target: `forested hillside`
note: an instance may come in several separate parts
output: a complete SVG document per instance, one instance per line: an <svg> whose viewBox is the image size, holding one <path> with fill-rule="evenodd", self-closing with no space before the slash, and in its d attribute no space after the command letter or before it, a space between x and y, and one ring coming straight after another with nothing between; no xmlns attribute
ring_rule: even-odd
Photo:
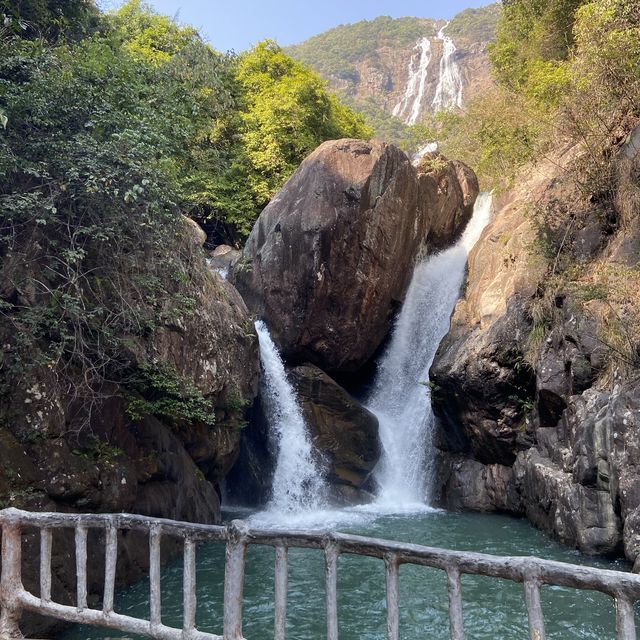
<svg viewBox="0 0 640 640"><path fill-rule="evenodd" d="M448 23L427 18L411 17L394 19L387 16L339 26L297 45L286 48L288 53L316 69L340 97L365 116L380 138L395 141L410 150L432 133L430 118L442 107L432 103L443 70L443 34L453 39L457 48L452 59L460 75L465 103L491 84L486 44L494 40L496 25L501 11L500 4L491 4L483 8L463 10ZM411 90L422 93L419 119L409 127L405 118L392 115L405 92ZM424 37L430 41L429 57L422 88L409 89L411 68L417 71L418 61L416 44Z"/></svg>

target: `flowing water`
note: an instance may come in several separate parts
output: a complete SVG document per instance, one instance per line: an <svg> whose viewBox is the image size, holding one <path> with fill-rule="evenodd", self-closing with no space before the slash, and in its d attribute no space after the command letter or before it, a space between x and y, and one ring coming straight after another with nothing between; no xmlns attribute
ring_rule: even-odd
<svg viewBox="0 0 640 640"><path fill-rule="evenodd" d="M431 41L426 37L422 37L416 44L408 68L407 84L403 97L395 106L392 112L394 116L400 118L407 124L412 125L417 122L422 110L428 71L432 55L432 48ZM434 112L462 106L462 100L463 82L461 73L455 57L456 47L452 38L444 34L446 24L439 31L436 38L442 42L442 54L440 59L438 80L431 106Z"/></svg>
<svg viewBox="0 0 640 640"><path fill-rule="evenodd" d="M456 48L452 39L444 34L446 24L438 33L437 38L442 41L443 50L440 62L439 74L439 78L438 82L432 103L432 107L435 112L456 107L462 107L462 91L463 85L462 78L459 67L455 59Z"/></svg>
<svg viewBox="0 0 640 640"><path fill-rule="evenodd" d="M272 496L266 508L267 513L283 514L316 511L323 505L325 487L320 471L317 457L293 389L287 378L283 362L264 322L258 320L255 325L259 341L262 371L261 384L261 396L266 408L267 419L277 452L277 458L272 487Z"/></svg>
<svg viewBox="0 0 640 640"><path fill-rule="evenodd" d="M492 201L491 194L481 194L477 200L472 218L459 241L451 248L423 260L416 267L389 344L379 364L374 390L366 405L379 419L383 455L376 472L376 479L379 487L378 502L383 505L405 507L418 503L430 504L434 456L431 441L434 422L429 389L429 371L439 344L448 331L452 312L459 297L466 270L467 257L490 218Z"/></svg>
<svg viewBox="0 0 640 640"><path fill-rule="evenodd" d="M390 343L380 363L377 380L369 404L379 415L384 454L376 476L380 487L378 499L371 505L333 510L323 499L325 483L295 395L286 377L283 363L264 323L256 322L263 373L261 391L278 453L272 497L265 510L256 513L228 512L227 518L243 517L257 527L336 530L453 549L507 555L532 555L569 562L624 569L624 564L584 557L557 544L523 520L496 515L450 513L427 506L430 493L430 433L433 423L428 384L428 370L440 341L448 329L450 316L461 290L468 254L491 216L491 195L480 195L471 221L457 245L418 264ZM377 559L341 556L338 571L340 640L383 640L386 636L384 564ZM521 585L488 578L463 576L465 636L475 640L510 640L527 637L527 620ZM549 640L606 640L615 638L615 617L612 600L600 594L555 587L543 587L542 600ZM446 576L438 570L403 565L400 574L401 638L443 640L449 637ZM321 551L292 549L289 554L287 637L296 640L318 640L325 636L324 593L324 560ZM250 640L267 640L273 637L274 550L267 547L249 547L245 584L244 635ZM221 633L225 547L220 543L199 544L197 555L197 622L199 630ZM163 623L179 628L182 624L182 564L177 560L164 570L162 578ZM141 618L149 618L149 585L147 579L118 594L115 611ZM78 626L64 636L64 640L92 640L125 636Z"/></svg>
<svg viewBox="0 0 640 640"><path fill-rule="evenodd" d="M414 125L420 115L429 65L431 57L431 41L427 38L423 36L417 43L414 49L415 53L413 54L409 64L407 85L404 96L393 109L393 115L402 119L409 125Z"/></svg>

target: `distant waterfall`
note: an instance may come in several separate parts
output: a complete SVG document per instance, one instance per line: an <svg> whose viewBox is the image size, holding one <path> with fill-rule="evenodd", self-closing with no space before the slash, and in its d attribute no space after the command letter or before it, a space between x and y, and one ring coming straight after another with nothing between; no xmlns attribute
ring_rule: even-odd
<svg viewBox="0 0 640 640"><path fill-rule="evenodd" d="M263 371L261 393L266 406L267 419L278 450L272 488L272 496L267 507L268 511L279 513L291 513L311 510L322 506L325 485L316 460L312 443L293 389L286 376L285 368L274 343L265 324L258 320L255 324L259 340L261 364Z"/></svg>
<svg viewBox="0 0 640 640"><path fill-rule="evenodd" d="M374 388L367 405L378 417L383 453L381 461L376 471L376 479L379 487L378 502L384 505L395 507L417 503L430 503L434 456L431 440L434 421L429 388L429 370L440 342L449 330L450 320L464 280L468 253L472 249L490 218L492 202L491 194L481 194L477 200L472 218L459 241L451 248L425 259L416 266L405 300L393 331L391 341L379 364Z"/></svg>
<svg viewBox="0 0 640 640"><path fill-rule="evenodd" d="M431 57L431 44L428 38L424 37L419 40L414 48L415 53L412 56L409 64L407 86L403 97L393 109L393 115L402 119L409 125L414 125L420 114L427 76L428 68Z"/></svg>
<svg viewBox="0 0 640 640"><path fill-rule="evenodd" d="M463 85L462 78L459 67L454 56L456 49L455 45L452 39L444 34L447 24L439 30L437 36L443 43L443 48L439 71L439 79L432 103L433 111L438 111L462 106L462 91Z"/></svg>

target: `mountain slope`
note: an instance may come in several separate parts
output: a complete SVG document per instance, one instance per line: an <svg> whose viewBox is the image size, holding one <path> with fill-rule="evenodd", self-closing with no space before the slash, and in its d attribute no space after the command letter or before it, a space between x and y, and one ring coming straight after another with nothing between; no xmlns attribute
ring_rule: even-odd
<svg viewBox="0 0 640 640"><path fill-rule="evenodd" d="M349 25L341 25L286 50L290 55L312 66L327 80L334 91L368 116L379 135L382 129L393 136L403 130L401 123L414 124L424 119L425 115L443 109L459 107L483 90L491 81L487 45L493 39L500 8L499 3L478 9L468 9L455 16L449 23L423 18L392 18L385 16Z"/></svg>

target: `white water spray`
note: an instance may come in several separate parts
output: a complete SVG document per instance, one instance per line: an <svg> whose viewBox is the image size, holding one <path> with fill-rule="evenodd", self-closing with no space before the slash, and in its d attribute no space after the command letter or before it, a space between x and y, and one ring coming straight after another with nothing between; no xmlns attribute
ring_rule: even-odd
<svg viewBox="0 0 640 640"><path fill-rule="evenodd" d="M422 158L428 153L432 153L438 151L438 142L428 142L420 147L412 156L411 159L413 166L418 166Z"/></svg>
<svg viewBox="0 0 640 640"><path fill-rule="evenodd" d="M485 193L478 197L472 218L459 241L451 248L425 259L416 266L403 306L393 331L391 341L380 362L374 388L367 406L378 416L383 455L376 472L376 479L379 487L378 502L381 506L397 508L409 507L413 504L430 503L434 460L434 453L431 441L434 422L429 387L429 370L440 342L449 330L450 320L464 280L468 253L472 249L490 218L492 201L491 195Z"/></svg>
<svg viewBox="0 0 640 640"><path fill-rule="evenodd" d="M394 116L404 119L407 124L412 125L416 122L420 114L424 93L429 63L431 58L431 41L427 38L423 37L417 43L414 48L415 53L412 56L409 64L407 86L403 97L394 108L392 112Z"/></svg>
<svg viewBox="0 0 640 640"><path fill-rule="evenodd" d="M462 91L463 85L462 78L459 67L455 59L456 48L452 39L443 33L448 23L438 31L437 38L443 42L442 56L440 61L439 76L438 82L432 103L433 110L436 112L442 110L458 107L462 107Z"/></svg>
<svg viewBox="0 0 640 640"><path fill-rule="evenodd" d="M261 364L263 371L261 391L271 432L274 438L277 449L277 458L272 487L272 496L267 507L267 512L281 514L289 514L314 510L323 506L323 497L325 486L303 416L293 389L286 376L285 368L274 343L265 324L258 320L255 324L259 340Z"/></svg>

